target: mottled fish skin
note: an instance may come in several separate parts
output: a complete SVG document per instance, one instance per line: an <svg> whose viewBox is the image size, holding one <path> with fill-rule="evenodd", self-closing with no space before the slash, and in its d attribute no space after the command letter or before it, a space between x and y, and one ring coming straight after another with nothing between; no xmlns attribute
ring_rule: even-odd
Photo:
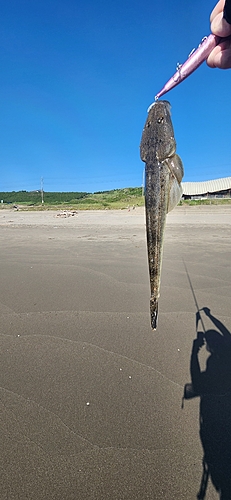
<svg viewBox="0 0 231 500"><path fill-rule="evenodd" d="M175 207L181 198L182 193L181 182L184 173L182 161L176 153L176 144L174 136L174 132L171 120L170 105L169 101L158 101L150 107L142 136L140 148L141 159L145 162L145 200L147 244L151 294L150 303L151 326L154 331L157 327L158 307L158 301L160 294L160 281L162 261L164 233L167 213Z"/></svg>

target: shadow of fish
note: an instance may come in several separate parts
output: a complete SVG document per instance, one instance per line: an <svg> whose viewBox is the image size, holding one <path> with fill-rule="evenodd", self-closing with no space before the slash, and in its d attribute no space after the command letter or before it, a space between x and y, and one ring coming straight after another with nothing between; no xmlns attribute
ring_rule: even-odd
<svg viewBox="0 0 231 500"><path fill-rule="evenodd" d="M170 103L167 101L158 101L149 108L147 120L143 130L140 148L141 159L145 162L145 199L147 243L150 283L151 294L150 303L151 327L155 330L157 326L158 308L158 301L160 294L160 279L162 262L164 233L167 213L175 207L181 198L182 192L181 182L184 173L182 161L176 153L176 145L170 112Z"/></svg>

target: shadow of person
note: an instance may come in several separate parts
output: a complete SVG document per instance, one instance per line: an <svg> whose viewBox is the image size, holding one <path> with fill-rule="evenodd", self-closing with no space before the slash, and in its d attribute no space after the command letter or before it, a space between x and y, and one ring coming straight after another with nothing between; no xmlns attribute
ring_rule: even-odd
<svg viewBox="0 0 231 500"><path fill-rule="evenodd" d="M205 499L208 480L211 476L212 483L220 495L220 500L231 500L231 335L225 326L218 319L213 316L207 307L202 309L219 331L213 329L202 332L198 332L197 338L193 342L190 364L191 384L186 384L184 396L186 400L196 396L200 396L200 437L204 452L203 463L203 472L200 490L197 497L199 499ZM205 371L201 371L198 356L199 351L204 344L204 340L207 349L210 354L208 358Z"/></svg>

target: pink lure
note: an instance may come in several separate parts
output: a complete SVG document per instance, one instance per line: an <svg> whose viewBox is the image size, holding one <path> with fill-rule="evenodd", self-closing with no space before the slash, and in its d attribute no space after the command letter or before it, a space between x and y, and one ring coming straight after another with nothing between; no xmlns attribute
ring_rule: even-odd
<svg viewBox="0 0 231 500"><path fill-rule="evenodd" d="M221 38L213 34L208 35L210 36L204 38L198 48L190 54L188 58L184 64L178 65L176 73L173 76L157 94L154 99L157 100L169 91L180 83L185 79L201 65L208 57L211 52L219 42Z"/></svg>

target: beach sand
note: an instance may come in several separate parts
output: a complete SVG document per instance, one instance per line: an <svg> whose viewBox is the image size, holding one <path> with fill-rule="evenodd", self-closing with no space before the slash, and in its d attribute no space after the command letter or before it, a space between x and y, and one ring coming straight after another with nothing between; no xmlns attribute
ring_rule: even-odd
<svg viewBox="0 0 231 500"><path fill-rule="evenodd" d="M186 268L200 308L207 307L231 332L231 267L231 206L187 207L178 207L168 215L164 248L158 330L154 333L150 328L149 305L149 283L147 261L144 209L113 211L80 211L74 215L51 211L35 212L0 210L0 261L1 283L0 289L1 345L0 383L1 403L1 444L2 476L0 486L0 500L148 500L195 499L200 487L203 453L199 435L199 397L187 402L181 407L184 384L190 381L189 366L192 343L196 334L195 323L196 305L186 272ZM209 480L207 499L218 499L218 495ZM208 354L203 347L200 356L204 367ZM212 328L211 321L203 314L205 328Z"/></svg>

